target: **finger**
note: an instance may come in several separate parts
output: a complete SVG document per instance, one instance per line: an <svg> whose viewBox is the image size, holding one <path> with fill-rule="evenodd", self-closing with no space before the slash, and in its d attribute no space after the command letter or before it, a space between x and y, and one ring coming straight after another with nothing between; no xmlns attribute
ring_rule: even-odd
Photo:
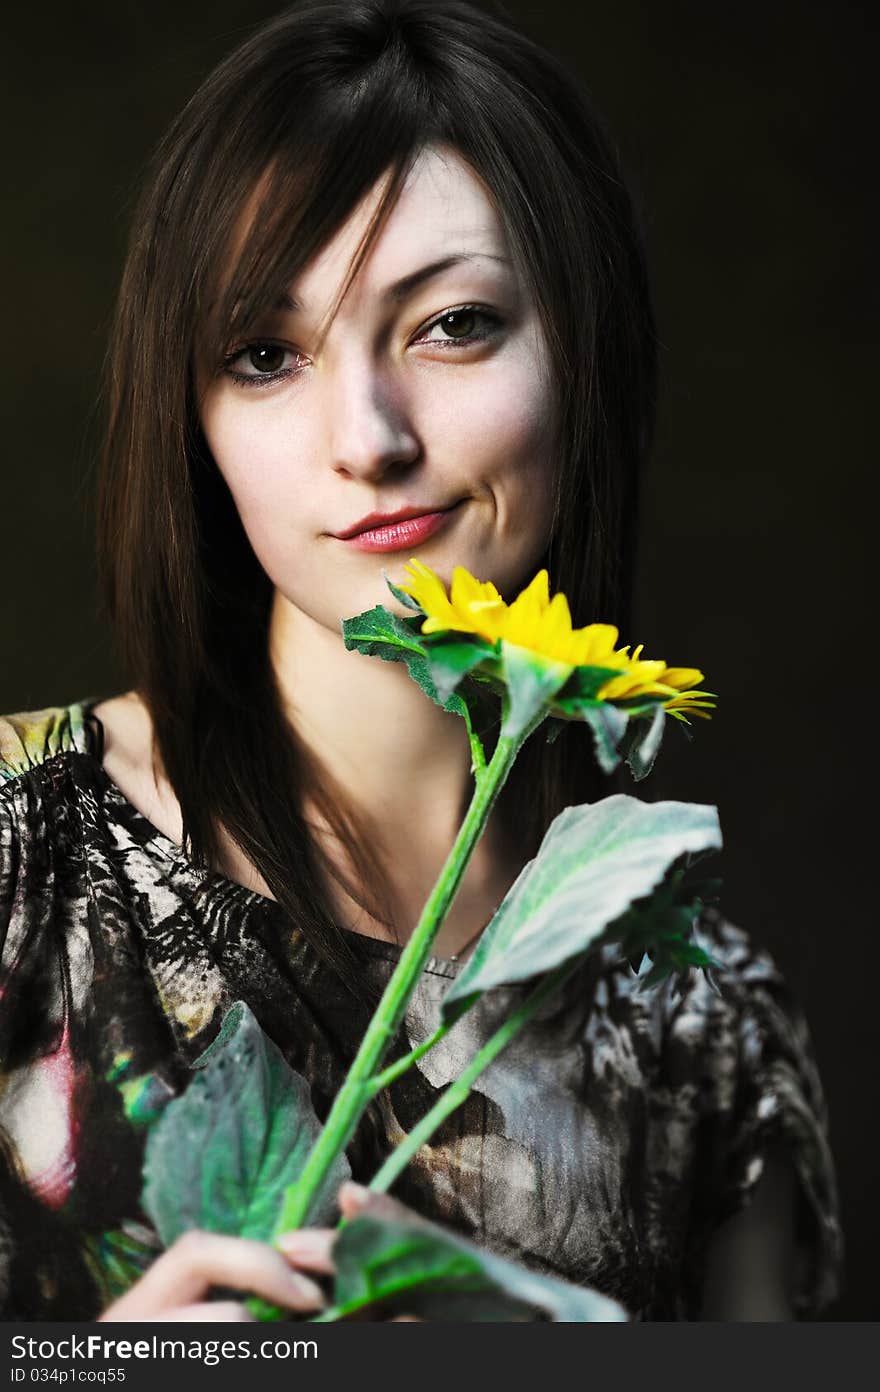
<svg viewBox="0 0 880 1392"><path fill-rule="evenodd" d="M407 1315L394 1316L389 1322L425 1322L422 1317L418 1317L414 1315Z"/></svg>
<svg viewBox="0 0 880 1392"><path fill-rule="evenodd" d="M194 1303L170 1309L164 1309L157 1314L141 1316L144 1322L161 1321L199 1321L254 1322L255 1318L244 1304L232 1301L215 1301ZM132 1318L123 1313L115 1313L122 1302L117 1302L100 1315L97 1322L111 1322Z"/></svg>
<svg viewBox="0 0 880 1392"><path fill-rule="evenodd" d="M225 1322L256 1322L254 1317L244 1304L231 1301L216 1301L195 1303L164 1312L151 1318L160 1321Z"/></svg>
<svg viewBox="0 0 880 1392"><path fill-rule="evenodd" d="M344 1217L351 1217L362 1211L367 1207L375 1204L378 1195L366 1187L351 1181L344 1181L340 1187L338 1193L338 1200L340 1209Z"/></svg>
<svg viewBox="0 0 880 1392"><path fill-rule="evenodd" d="M379 1218L412 1220L417 1217L415 1213L387 1194L375 1191L350 1181L346 1181L339 1187L338 1196L340 1209L344 1217L352 1218L362 1213L369 1213Z"/></svg>
<svg viewBox="0 0 880 1392"><path fill-rule="evenodd" d="M324 1308L327 1300L314 1282L293 1270L282 1254L266 1244L252 1240L193 1230L185 1234L156 1260L136 1286L110 1308L114 1319L147 1318L171 1308L200 1300L213 1285L251 1292L286 1308L301 1310Z"/></svg>
<svg viewBox="0 0 880 1392"><path fill-rule="evenodd" d="M323 1274L331 1275L335 1274L335 1266L330 1252L337 1235L334 1229L300 1228L280 1235L274 1243L277 1248L292 1265Z"/></svg>

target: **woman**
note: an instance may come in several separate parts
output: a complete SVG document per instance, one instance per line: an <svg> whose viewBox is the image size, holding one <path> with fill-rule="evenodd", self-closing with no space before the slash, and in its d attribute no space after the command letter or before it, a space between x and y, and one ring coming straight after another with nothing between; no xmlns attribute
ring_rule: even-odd
<svg viewBox="0 0 880 1392"><path fill-rule="evenodd" d="M0 721L0 930L3 934L3 1190L8 1318L245 1318L242 1301L209 1301L212 1287L249 1291L306 1314L323 1300L311 1277L331 1269L329 1229L290 1234L281 1251L232 1237L187 1236L158 1258L139 1200L143 1134L124 1099L144 1078L163 1099L179 1092L231 1001L242 998L310 1086L322 1118L445 856L470 796L470 753L461 723L427 701L402 668L345 651L339 621L382 602L403 613L385 586L417 555L446 579L457 562L511 596L543 565L580 622L616 622L627 636L639 473L651 440L655 376L654 327L639 227L610 138L563 66L498 17L465 2L364 0L296 5L259 31L208 78L161 141L136 214L107 362L108 430L98 489L99 566L131 687L125 694ZM516 1041L394 1187L397 1200L526 1264L605 1291L637 1318L784 1319L821 1309L837 1291L842 1248L824 1102L805 1023L769 956L716 913L706 912L700 933L728 968L722 1000L697 976L676 992L636 997L634 967L609 955L586 969ZM409 1041L425 1037L442 991L559 810L616 790L598 776L583 729L526 744L473 858L406 1020ZM486 1030L496 993L370 1108L349 1151L354 1179L366 1182ZM123 1249L148 1270L121 1295L106 1274ZM345 1190L343 1212L364 1201Z"/></svg>

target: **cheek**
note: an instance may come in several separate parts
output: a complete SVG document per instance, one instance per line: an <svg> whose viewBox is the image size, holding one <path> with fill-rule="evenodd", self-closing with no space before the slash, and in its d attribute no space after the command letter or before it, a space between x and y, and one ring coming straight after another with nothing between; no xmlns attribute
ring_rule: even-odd
<svg viewBox="0 0 880 1392"><path fill-rule="evenodd" d="M524 337L494 358L458 376L453 389L445 388L441 407L445 439L453 444L461 460L466 463L478 482L482 479L493 487L534 489L547 487L554 464L555 398L546 361L531 336Z"/></svg>
<svg viewBox="0 0 880 1392"><path fill-rule="evenodd" d="M215 461L239 506L250 513L271 512L274 501L285 484L289 490L291 460L297 457L298 452L295 448L281 449L281 440L284 434L282 423L262 413L256 421L231 407L227 410L219 408L203 426L205 435Z"/></svg>
<svg viewBox="0 0 880 1392"><path fill-rule="evenodd" d="M449 427L476 486L493 495L501 537L521 534L525 531L544 534L552 518L556 459L556 405L554 391L546 373L536 364L531 354L522 353L507 358L503 355L462 386Z"/></svg>
<svg viewBox="0 0 880 1392"><path fill-rule="evenodd" d="M220 406L202 422L204 434L216 464L229 489L254 553L272 579L280 567L289 572L299 548L292 544L306 522L307 501L312 491L306 488L302 443L291 430L289 417L267 411L250 414L237 410L233 402L227 410Z"/></svg>

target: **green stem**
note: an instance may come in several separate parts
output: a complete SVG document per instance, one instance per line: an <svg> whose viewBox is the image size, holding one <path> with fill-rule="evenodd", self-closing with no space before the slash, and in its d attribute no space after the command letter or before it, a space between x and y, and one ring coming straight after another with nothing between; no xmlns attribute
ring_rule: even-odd
<svg viewBox="0 0 880 1392"><path fill-rule="evenodd" d="M343 1153L373 1095L373 1077L399 1029L411 997L431 953L432 944L454 898L471 855L522 743L546 715L543 709L523 731L515 735L499 737L490 762L477 784L469 807L455 841L413 933L405 945L351 1067L296 1183L288 1187L273 1236L302 1225L307 1219L311 1205L336 1157Z"/></svg>
<svg viewBox="0 0 880 1392"><path fill-rule="evenodd" d="M484 749L480 737L471 727L469 721L468 726L468 733L472 759L471 769L478 787L485 774L486 769Z"/></svg>
<svg viewBox="0 0 880 1392"><path fill-rule="evenodd" d="M373 1192L385 1192L417 1152L431 1137L443 1121L466 1100L476 1079L535 1013L542 1003L582 963L583 957L578 956L562 964L544 977L535 990L484 1044L458 1079L452 1083L425 1116L386 1160L368 1186ZM268 1304L258 1297L250 1297L246 1303L255 1318L264 1321L281 1320L288 1317L285 1312ZM311 1322L329 1322L337 1320L360 1304L369 1305L374 1297L370 1296L342 1307L332 1306L313 1318ZM453 1026L455 1019L439 1029L418 1048L423 1053ZM387 1072L412 1062L415 1051L397 1062ZM353 1220L341 1216L335 1228L338 1234Z"/></svg>
<svg viewBox="0 0 880 1392"><path fill-rule="evenodd" d="M372 1088L374 1095L393 1082L406 1071L420 1058L425 1054L449 1032L454 1022L450 1022L440 1026L431 1036L404 1056L393 1063L379 1074L375 1075L372 1081Z"/></svg>
<svg viewBox="0 0 880 1392"><path fill-rule="evenodd" d="M581 963L582 955L569 960L548 973L538 986L483 1045L459 1077L453 1081L434 1105L389 1156L371 1181L368 1187L375 1192L385 1192L419 1150L433 1135L442 1122L466 1100L477 1077L507 1045L545 1000Z"/></svg>

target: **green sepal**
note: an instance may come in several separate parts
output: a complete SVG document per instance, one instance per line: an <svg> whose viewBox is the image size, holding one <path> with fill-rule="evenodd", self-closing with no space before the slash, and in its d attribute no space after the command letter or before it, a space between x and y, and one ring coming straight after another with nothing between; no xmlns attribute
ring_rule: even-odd
<svg viewBox="0 0 880 1392"><path fill-rule="evenodd" d="M539 1320L576 1322L625 1321L630 1317L622 1306L600 1292L534 1272L421 1218L380 1218L364 1214L346 1223L333 1244L332 1255L335 1271L334 1305L311 1322L330 1322L370 1306L381 1306L385 1319L398 1311L433 1321L456 1322L501 1322Z"/></svg>
<svg viewBox="0 0 880 1392"><path fill-rule="evenodd" d="M383 577L388 588L394 597L406 607L425 617L425 612L415 599L410 594L391 583L383 567L382 572Z"/></svg>
<svg viewBox="0 0 880 1392"><path fill-rule="evenodd" d="M624 674L621 668L611 668L594 665L583 665L574 668L569 679L558 695L564 700L595 699L597 691L608 681Z"/></svg>
<svg viewBox="0 0 880 1392"><path fill-rule="evenodd" d="M458 635L436 635L438 641L426 641L425 646L429 673L437 691L439 701L444 701L480 663L489 662L497 656L496 647L478 638L470 641Z"/></svg>
<svg viewBox="0 0 880 1392"><path fill-rule="evenodd" d="M662 704L656 704L649 722L634 718L630 712L630 738L625 755L626 762L635 781L640 781L650 773L660 748L665 730L665 711ZM647 722L647 730L643 727Z"/></svg>
<svg viewBox="0 0 880 1392"><path fill-rule="evenodd" d="M591 726L596 757L602 771L607 774L612 773L622 760L618 749L629 720L628 714L609 702L597 701L586 698L575 697L558 700L556 704L568 718L581 718Z"/></svg>
<svg viewBox="0 0 880 1392"><path fill-rule="evenodd" d="M558 662L503 639L500 645L504 679L508 694L507 714L500 732L502 737L517 737L527 729L541 709L546 706L571 675L572 665Z"/></svg>
<svg viewBox="0 0 880 1392"><path fill-rule="evenodd" d="M653 694L643 694L636 697L614 700L616 708L623 711L632 718L645 715L651 715L658 705L665 707L666 702L671 698L667 695Z"/></svg>

